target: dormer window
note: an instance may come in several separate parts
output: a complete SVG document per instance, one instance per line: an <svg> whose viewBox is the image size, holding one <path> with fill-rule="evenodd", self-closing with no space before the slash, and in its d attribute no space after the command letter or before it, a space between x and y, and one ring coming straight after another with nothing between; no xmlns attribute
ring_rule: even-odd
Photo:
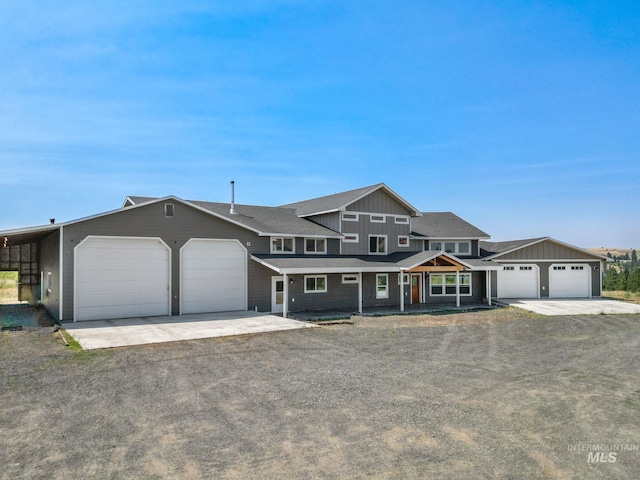
<svg viewBox="0 0 640 480"><path fill-rule="evenodd" d="M271 237L271 253L285 253L290 254L294 253L294 239L287 237Z"/></svg>

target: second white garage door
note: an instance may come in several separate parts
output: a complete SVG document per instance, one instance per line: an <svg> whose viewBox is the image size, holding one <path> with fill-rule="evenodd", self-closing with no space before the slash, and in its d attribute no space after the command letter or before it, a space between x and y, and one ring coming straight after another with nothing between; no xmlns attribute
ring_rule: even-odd
<svg viewBox="0 0 640 480"><path fill-rule="evenodd" d="M202 239L191 239L181 248L181 314L187 314L243 310L247 310L247 253L245 248L236 240Z"/></svg>
<svg viewBox="0 0 640 480"><path fill-rule="evenodd" d="M589 298L591 290L591 281L590 277L591 271L589 265L569 264L553 264L549 270L549 295L553 298Z"/></svg>
<svg viewBox="0 0 640 480"><path fill-rule="evenodd" d="M503 269L498 271L498 298L539 298L539 270L537 265L526 264L520 265L512 265L504 266Z"/></svg>

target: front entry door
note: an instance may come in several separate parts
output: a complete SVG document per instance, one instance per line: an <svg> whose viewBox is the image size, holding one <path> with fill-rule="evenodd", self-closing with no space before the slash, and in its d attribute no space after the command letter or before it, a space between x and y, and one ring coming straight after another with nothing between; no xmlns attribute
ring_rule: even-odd
<svg viewBox="0 0 640 480"><path fill-rule="evenodd" d="M281 276L273 276L272 279L272 305L271 309L272 313L283 313L284 288L284 278Z"/></svg>
<svg viewBox="0 0 640 480"><path fill-rule="evenodd" d="M419 284L420 276L418 275L412 275L411 278L411 287L412 303L419 303L420 301L420 293Z"/></svg>

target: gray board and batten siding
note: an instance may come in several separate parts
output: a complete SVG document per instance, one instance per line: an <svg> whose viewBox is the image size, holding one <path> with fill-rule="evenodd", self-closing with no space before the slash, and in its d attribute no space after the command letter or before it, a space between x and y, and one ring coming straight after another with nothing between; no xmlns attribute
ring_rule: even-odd
<svg viewBox="0 0 640 480"><path fill-rule="evenodd" d="M401 215L411 215L412 212L403 205L393 198L387 193L381 189L379 189L345 207L347 211L358 212L366 212L382 214Z"/></svg>
<svg viewBox="0 0 640 480"><path fill-rule="evenodd" d="M63 304L62 320L69 320L73 318L74 310L74 248L89 236L157 237L171 248L171 313L177 315L180 309L180 250L190 238L237 239L246 248L248 254L269 251L269 237L260 237L256 233L200 211L190 206L177 201L170 201L174 206L173 217L165 216L165 202L161 201L132 208L125 208L114 213L63 226L64 299ZM248 265L248 308L269 311L271 303L270 293L272 272L267 268L249 260Z"/></svg>
<svg viewBox="0 0 640 480"><path fill-rule="evenodd" d="M547 240L525 247L521 248L511 252L499 256L499 261L508 260L589 260L594 261L594 255L582 250L569 247Z"/></svg>

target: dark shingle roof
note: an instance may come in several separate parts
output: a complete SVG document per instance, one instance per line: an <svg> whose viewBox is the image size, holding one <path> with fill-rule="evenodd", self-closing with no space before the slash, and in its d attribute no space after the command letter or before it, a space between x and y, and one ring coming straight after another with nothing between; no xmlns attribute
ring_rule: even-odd
<svg viewBox="0 0 640 480"><path fill-rule="evenodd" d="M489 242L483 241L479 242L480 251L481 257L487 257L503 253L521 248L539 242L548 238L549 237L540 237L536 238L498 242Z"/></svg>
<svg viewBox="0 0 640 480"><path fill-rule="evenodd" d="M412 233L417 236L442 239L467 238L490 238L488 234L454 214L450 212L422 212L422 216L411 219Z"/></svg>
<svg viewBox="0 0 640 480"><path fill-rule="evenodd" d="M325 227L298 217L292 208L258 206L235 204L235 214L230 214L230 203L225 203L194 201L185 201L190 204L253 230L262 234L274 234L302 236L341 237L341 235ZM156 200L157 198L129 196L125 205L138 204Z"/></svg>

